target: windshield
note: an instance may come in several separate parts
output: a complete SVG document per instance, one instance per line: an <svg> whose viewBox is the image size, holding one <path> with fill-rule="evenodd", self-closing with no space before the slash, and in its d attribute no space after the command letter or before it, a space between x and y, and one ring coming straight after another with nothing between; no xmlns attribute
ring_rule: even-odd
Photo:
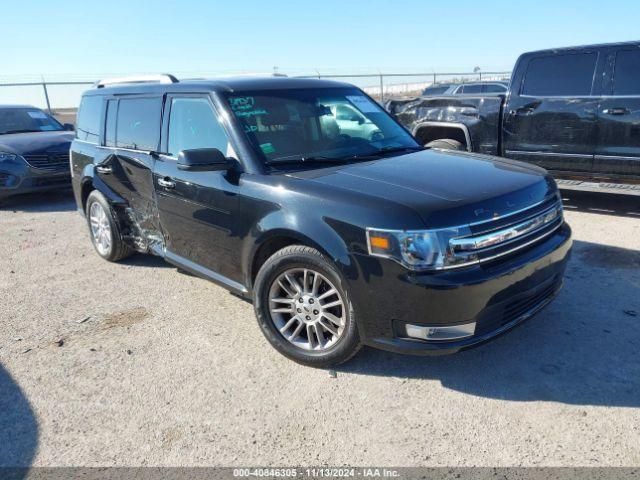
<svg viewBox="0 0 640 480"><path fill-rule="evenodd" d="M58 131L64 130L63 126L55 119L41 110L34 108L0 108L0 134L22 133L31 132Z"/></svg>
<svg viewBox="0 0 640 480"><path fill-rule="evenodd" d="M250 142L266 163L272 165L284 162L324 161L369 159L372 155L421 148L411 136L376 103L357 89L324 88L320 89L297 89L231 93L226 95L230 108L242 126Z"/></svg>

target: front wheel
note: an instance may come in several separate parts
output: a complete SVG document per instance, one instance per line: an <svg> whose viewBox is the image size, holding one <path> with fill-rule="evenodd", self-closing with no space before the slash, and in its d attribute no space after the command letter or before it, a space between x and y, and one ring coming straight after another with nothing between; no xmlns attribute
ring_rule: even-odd
<svg viewBox="0 0 640 480"><path fill-rule="evenodd" d="M317 249L294 244L277 252L264 263L256 278L254 293L254 306L259 325L267 340L282 354L302 364L317 367L327 367L345 362L355 355L360 347L360 339L347 289L337 269Z"/></svg>

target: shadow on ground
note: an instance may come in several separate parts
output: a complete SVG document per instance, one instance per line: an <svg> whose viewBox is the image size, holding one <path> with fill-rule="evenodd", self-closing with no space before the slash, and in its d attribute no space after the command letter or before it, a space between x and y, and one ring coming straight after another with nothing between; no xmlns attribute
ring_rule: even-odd
<svg viewBox="0 0 640 480"><path fill-rule="evenodd" d="M38 212L54 212L73 211L77 209L72 190L70 188L64 190L49 192L38 192L13 196L0 200L0 210L5 211Z"/></svg>
<svg viewBox="0 0 640 480"><path fill-rule="evenodd" d="M569 264L563 290L555 301L533 319L494 341L479 347L450 356L434 357L420 357L406 356L366 349L339 370L356 374L440 380L443 386L472 395L515 401L551 401L571 404L640 407L640 251L625 249L578 241L574 243L573 256Z"/></svg>
<svg viewBox="0 0 640 480"><path fill-rule="evenodd" d="M577 211L589 213L630 217L640 219L640 196L636 195L606 194L604 193L563 190L562 193L563 202L566 210L571 211Z"/></svg>
<svg viewBox="0 0 640 480"><path fill-rule="evenodd" d="M38 444L38 434L39 430L37 421L28 400L16 382L1 364L0 367L0 467L29 467L32 463Z"/></svg>
<svg viewBox="0 0 640 480"><path fill-rule="evenodd" d="M136 267L163 268L175 268L174 266L166 262L163 258L154 255L141 253L136 253L129 257L118 262L118 263L122 265L126 265Z"/></svg>

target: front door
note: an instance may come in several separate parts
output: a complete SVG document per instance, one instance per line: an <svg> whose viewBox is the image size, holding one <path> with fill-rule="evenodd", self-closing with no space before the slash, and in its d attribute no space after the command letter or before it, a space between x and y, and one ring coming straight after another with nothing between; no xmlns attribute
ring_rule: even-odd
<svg viewBox="0 0 640 480"><path fill-rule="evenodd" d="M516 86L512 84L512 91L504 110L503 137L504 156L533 163L554 171L589 172L592 168L596 134L598 98L594 93L594 79L599 56L598 51L585 51L577 53L549 54L531 57L526 65L520 67L527 70Z"/></svg>
<svg viewBox="0 0 640 480"><path fill-rule="evenodd" d="M594 168L594 173L615 176L634 176L640 178L640 46L614 49L610 52L609 65L605 94L602 99L599 110L599 131Z"/></svg>
<svg viewBox="0 0 640 480"><path fill-rule="evenodd" d="M179 151L200 148L217 148L228 156L234 156L229 140L208 95L170 95L166 101L163 149L167 154L161 155L155 166L154 177L160 221L165 238L166 256L175 263L206 268L210 277L213 273L238 282L242 280L239 265L239 241L233 237L237 218L233 215L237 207L237 183L229 172L201 171L186 171L178 169L177 158Z"/></svg>

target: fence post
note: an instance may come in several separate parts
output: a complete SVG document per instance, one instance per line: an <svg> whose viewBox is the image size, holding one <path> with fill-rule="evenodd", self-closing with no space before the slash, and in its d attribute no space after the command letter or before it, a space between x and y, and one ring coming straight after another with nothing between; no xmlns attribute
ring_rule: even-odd
<svg viewBox="0 0 640 480"><path fill-rule="evenodd" d="M43 76L42 80L42 84L46 102L47 108L49 114L52 115L52 111L49 98L47 87L47 85Z"/></svg>
<svg viewBox="0 0 640 480"><path fill-rule="evenodd" d="M380 97L380 101L383 102L384 102L384 90L383 75L381 74L379 75L380 83L380 91L381 89Z"/></svg>
<svg viewBox="0 0 640 480"><path fill-rule="evenodd" d="M436 84L437 75L434 71L433 76L433 84Z"/></svg>

